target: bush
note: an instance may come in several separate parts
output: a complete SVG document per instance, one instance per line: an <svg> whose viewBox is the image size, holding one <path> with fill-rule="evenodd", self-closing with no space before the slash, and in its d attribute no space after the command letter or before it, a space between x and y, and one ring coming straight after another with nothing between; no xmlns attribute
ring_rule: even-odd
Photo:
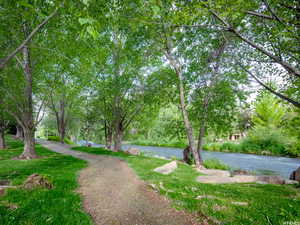
<svg viewBox="0 0 300 225"><path fill-rule="evenodd" d="M268 151L276 155L282 155L286 154L287 150L290 146L290 140L280 129L264 127L257 126L248 133L248 137L243 140L241 144L241 149L245 152L257 153L261 153L263 151Z"/></svg>
<svg viewBox="0 0 300 225"><path fill-rule="evenodd" d="M204 166L208 169L216 169L225 170L229 170L230 168L229 166L223 163L219 160L215 158L211 158L213 159L208 159L204 161Z"/></svg>
<svg viewBox="0 0 300 225"><path fill-rule="evenodd" d="M203 147L203 150L212 151L221 151L221 149L220 149L222 144L220 143L207 143L209 144L205 144Z"/></svg>
<svg viewBox="0 0 300 225"><path fill-rule="evenodd" d="M60 142L60 137L56 136L48 136L47 140L51 141ZM64 141L65 143L70 145L74 144L72 141L67 138L64 138Z"/></svg>
<svg viewBox="0 0 300 225"><path fill-rule="evenodd" d="M223 151L228 150L226 151L235 152L240 152L241 150L241 146L238 144L230 142L226 142L224 143L220 146L220 150Z"/></svg>

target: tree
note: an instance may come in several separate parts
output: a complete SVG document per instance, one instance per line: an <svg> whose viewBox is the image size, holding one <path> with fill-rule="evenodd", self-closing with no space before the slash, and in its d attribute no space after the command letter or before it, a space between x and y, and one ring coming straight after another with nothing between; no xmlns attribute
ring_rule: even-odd
<svg viewBox="0 0 300 225"><path fill-rule="evenodd" d="M255 108L255 112L253 116L252 120L255 126L261 126L271 128L278 128L280 127L287 112L287 111L286 107L281 104L277 98L267 93L264 93L254 104Z"/></svg>

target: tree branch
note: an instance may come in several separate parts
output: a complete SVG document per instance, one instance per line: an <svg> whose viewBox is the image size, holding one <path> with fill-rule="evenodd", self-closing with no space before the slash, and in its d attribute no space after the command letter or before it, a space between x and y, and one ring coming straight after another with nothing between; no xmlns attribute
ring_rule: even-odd
<svg viewBox="0 0 300 225"><path fill-rule="evenodd" d="M27 37L17 48L6 57L2 59L0 59L0 70L2 70L5 66L19 51L23 49L23 48L33 37L52 17L54 17L58 10L58 8L56 8L49 16L45 18L45 20L36 27Z"/></svg>
<svg viewBox="0 0 300 225"><path fill-rule="evenodd" d="M282 60L280 58L264 49L264 48L256 44L250 40L245 37L239 32L235 29L226 21L222 18L215 12L212 10L209 11L220 21L226 26L228 31L233 33L234 34L243 41L255 49L266 55L282 66L290 73L298 77L300 77L300 72L297 68Z"/></svg>
<svg viewBox="0 0 300 225"><path fill-rule="evenodd" d="M294 105L295 107L300 108L300 103L274 90L265 84L261 81L251 72L242 65L241 63L237 62L239 66L253 78L255 79L255 81L265 88L265 89L269 91L273 94L282 99Z"/></svg>

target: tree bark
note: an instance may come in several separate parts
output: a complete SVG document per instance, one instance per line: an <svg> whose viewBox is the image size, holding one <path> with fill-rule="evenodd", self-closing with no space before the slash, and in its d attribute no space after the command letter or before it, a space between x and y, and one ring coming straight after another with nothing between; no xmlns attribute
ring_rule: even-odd
<svg viewBox="0 0 300 225"><path fill-rule="evenodd" d="M27 128L23 128L24 130L24 148L23 153L18 157L21 159L30 159L37 158L37 156L35 150L34 130L35 129Z"/></svg>
<svg viewBox="0 0 300 225"><path fill-rule="evenodd" d="M192 125L191 125L186 107L185 98L184 88L183 79L181 72L181 70L173 58L170 53L169 46L166 55L176 74L178 78L178 85L180 98L180 102L181 110L183 117L185 127L188 141L189 145L194 157L195 163L197 168L202 168L204 163L200 160L201 158L196 148L195 142Z"/></svg>
<svg viewBox="0 0 300 225"><path fill-rule="evenodd" d="M112 129L107 123L106 121L105 124L105 145L107 149L112 149L112 142L113 136Z"/></svg>
<svg viewBox="0 0 300 225"><path fill-rule="evenodd" d="M0 129L0 150L7 148L6 147L5 139L4 135L5 133L3 129Z"/></svg>
<svg viewBox="0 0 300 225"><path fill-rule="evenodd" d="M118 152L116 151L121 151L122 147L123 134L123 130L122 125L121 123L117 123L115 128L114 139L114 147L113 151Z"/></svg>
<svg viewBox="0 0 300 225"><path fill-rule="evenodd" d="M203 167L203 163L201 160L201 158L198 151L196 150L195 146L195 142L193 133L193 129L190 123L189 116L188 118L188 113L186 109L184 91L183 84L181 75L182 74L178 73L179 83L180 101L181 109L184 121L185 127L187 134L189 145L193 153L195 162L197 168L199 168Z"/></svg>
<svg viewBox="0 0 300 225"><path fill-rule="evenodd" d="M24 93L25 101L25 106L22 113L22 126L24 133L24 148L23 153L18 158L25 159L38 158L35 151L34 140L35 123L34 125L33 111L32 88L32 74L30 58L30 52L28 44L26 44L23 48L22 52L23 52L24 65L25 85ZM23 27L25 36L26 36L28 32L28 28L26 24L26 22Z"/></svg>
<svg viewBox="0 0 300 225"><path fill-rule="evenodd" d="M16 138L22 140L23 142L24 138L24 135L22 126L18 125L16 127L17 133L16 134Z"/></svg>
<svg viewBox="0 0 300 225"><path fill-rule="evenodd" d="M200 127L199 131L198 142L197 147L198 155L199 153L201 163L203 163L203 158L202 160L201 154L204 143L205 130L206 130L205 122L203 122Z"/></svg>

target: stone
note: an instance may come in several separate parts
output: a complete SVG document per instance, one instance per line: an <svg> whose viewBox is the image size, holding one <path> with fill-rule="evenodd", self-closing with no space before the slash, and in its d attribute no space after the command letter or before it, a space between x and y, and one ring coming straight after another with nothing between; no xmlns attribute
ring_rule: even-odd
<svg viewBox="0 0 300 225"><path fill-rule="evenodd" d="M200 195L196 197L197 200L204 199L218 199L218 197L210 195Z"/></svg>
<svg viewBox="0 0 300 225"><path fill-rule="evenodd" d="M130 148L125 152L132 155L140 155L140 150L136 148Z"/></svg>
<svg viewBox="0 0 300 225"><path fill-rule="evenodd" d="M172 161L172 162L166 164L160 167L155 168L153 171L166 175L172 173L177 167L177 163L176 161Z"/></svg>
<svg viewBox="0 0 300 225"><path fill-rule="evenodd" d="M190 146L187 146L183 151L183 161L188 164L192 164L193 160L193 156Z"/></svg>
<svg viewBox="0 0 300 225"><path fill-rule="evenodd" d="M23 184L23 188L28 189L32 189L41 187L42 188L52 189L53 187L53 186L47 179L42 176L38 174L32 174L27 178Z"/></svg>
<svg viewBox="0 0 300 225"><path fill-rule="evenodd" d="M266 150L264 151L262 151L261 154L264 155L271 155L271 152Z"/></svg>
<svg viewBox="0 0 300 225"><path fill-rule="evenodd" d="M234 170L232 173L233 176L238 175L251 175L251 173L245 170L237 169L238 170Z"/></svg>
<svg viewBox="0 0 300 225"><path fill-rule="evenodd" d="M226 207L225 206L215 205L213 206L213 210L218 211L226 210Z"/></svg>
<svg viewBox="0 0 300 225"><path fill-rule="evenodd" d="M285 184L298 184L299 182L295 180L287 180L289 179L285 180Z"/></svg>
<svg viewBox="0 0 300 225"><path fill-rule="evenodd" d="M279 176L257 176L257 181L260 181L265 182L269 184L285 184L285 180Z"/></svg>
<svg viewBox="0 0 300 225"><path fill-rule="evenodd" d="M0 180L0 186L4 185L7 186L11 183L10 182L9 180Z"/></svg>
<svg viewBox="0 0 300 225"><path fill-rule="evenodd" d="M240 175L238 175L233 177L225 176L222 177L218 176L198 176L196 180L201 183L221 184L230 183L250 183L258 181L256 176Z"/></svg>
<svg viewBox="0 0 300 225"><path fill-rule="evenodd" d="M201 173L207 175L215 176L228 177L231 175L229 171L224 170L212 169L196 169Z"/></svg>
<svg viewBox="0 0 300 225"><path fill-rule="evenodd" d="M230 183L254 183L254 182L262 184L285 184L285 180L282 178L278 176L263 176L245 175L237 175L232 177L228 177L222 176L224 177L218 176L200 176L196 178L197 181L201 183L221 184Z"/></svg>
<svg viewBox="0 0 300 225"><path fill-rule="evenodd" d="M0 196L3 196L5 193L5 189L0 187Z"/></svg>
<svg viewBox="0 0 300 225"><path fill-rule="evenodd" d="M248 203L246 202L231 202L232 204L242 206L248 206Z"/></svg>
<svg viewBox="0 0 300 225"><path fill-rule="evenodd" d="M295 180L299 182L300 182L300 166L298 169L292 172L290 176L290 180Z"/></svg>

